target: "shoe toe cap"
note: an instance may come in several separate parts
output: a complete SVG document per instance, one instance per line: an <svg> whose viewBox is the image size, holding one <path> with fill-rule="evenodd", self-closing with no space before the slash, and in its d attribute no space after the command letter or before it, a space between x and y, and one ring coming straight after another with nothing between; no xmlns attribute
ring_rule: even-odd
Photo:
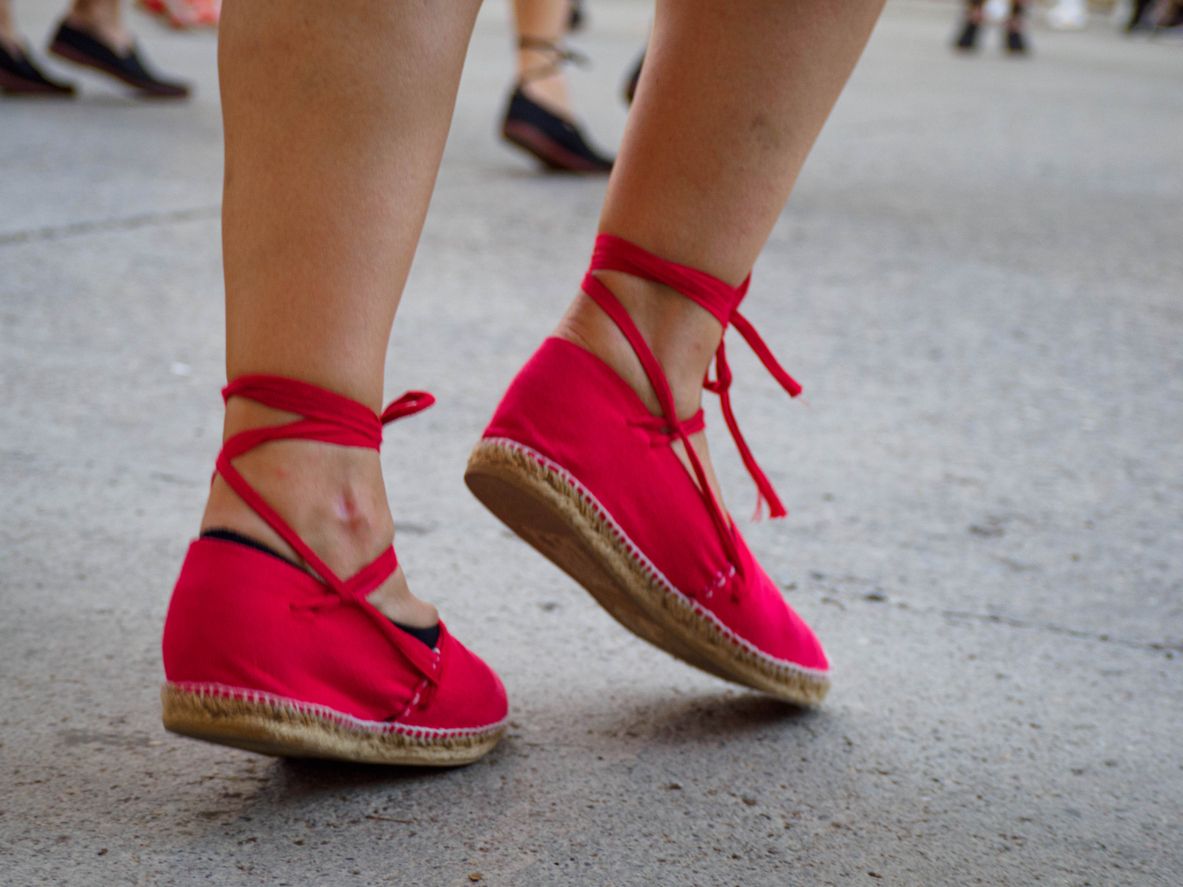
<svg viewBox="0 0 1183 887"><path fill-rule="evenodd" d="M481 730L498 726L504 721L508 713L508 701L505 687L497 674L480 658L444 630L438 646L440 653L440 671L437 683L424 689L422 697L400 721L408 725L450 730Z"/></svg>
<svg viewBox="0 0 1183 887"><path fill-rule="evenodd" d="M747 613L744 628L749 641L772 657L812 671L825 672L829 670L829 662L818 636L807 623L790 605L779 588L757 563L752 560L752 579L741 600L739 608Z"/></svg>
<svg viewBox="0 0 1183 887"><path fill-rule="evenodd" d="M828 658L820 641L810 626L786 603L787 616L784 637L789 659L797 665L815 671L828 672L830 667Z"/></svg>

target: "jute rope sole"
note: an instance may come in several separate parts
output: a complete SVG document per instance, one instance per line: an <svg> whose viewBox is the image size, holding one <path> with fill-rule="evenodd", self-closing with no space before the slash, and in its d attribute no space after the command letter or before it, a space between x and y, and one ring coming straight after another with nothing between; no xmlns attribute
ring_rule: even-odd
<svg viewBox="0 0 1183 887"><path fill-rule="evenodd" d="M471 763L489 752L503 736L505 725L495 725L483 731L423 736L382 729L369 729L351 725L347 716L331 717L325 712L306 710L260 694L255 698L200 691L165 683L161 691L164 727L173 733L273 756L334 759L362 763L421 766L455 766Z"/></svg>
<svg viewBox="0 0 1183 887"><path fill-rule="evenodd" d="M789 702L808 706L820 703L829 689L828 676L775 660L756 651L699 610L689 598L670 587L638 553L604 509L568 474L525 446L503 439L485 439L478 443L469 459L465 480L473 494L509 528L576 580L625 628L683 661L730 681L752 687Z"/></svg>

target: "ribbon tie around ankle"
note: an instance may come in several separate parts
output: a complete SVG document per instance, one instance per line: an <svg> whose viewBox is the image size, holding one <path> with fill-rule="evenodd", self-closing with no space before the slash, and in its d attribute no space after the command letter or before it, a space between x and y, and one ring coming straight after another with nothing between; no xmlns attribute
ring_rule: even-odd
<svg viewBox="0 0 1183 887"><path fill-rule="evenodd" d="M756 511L758 516L762 504L767 504L771 518L785 517L787 512L775 489L757 462L741 432L731 404L730 389L733 378L726 357L725 342L721 339L715 355L715 379L706 379L703 388L719 395L721 410L731 435L739 451L744 464L757 487L758 497ZM732 325L737 329L768 371L791 397L797 397L802 391L801 386L783 368L751 324L738 310L733 310L731 317Z"/></svg>
<svg viewBox="0 0 1183 887"><path fill-rule="evenodd" d="M703 466L688 438L702 427L701 411L683 422L678 420L672 393L663 370L637 328L614 294L594 274L598 271L615 271L662 284L690 299L712 315L723 326L724 338L729 324L735 327L765 367L791 397L797 397L803 389L782 367L750 322L738 312L738 306L748 291L750 275L737 288L700 270L666 260L622 238L606 233L597 237L591 261L582 288L614 321L633 347L657 395L665 418L667 433L682 440L700 488L710 507L712 517L737 567L740 563L733 528L710 489ZM722 337L715 354L715 377L704 380L704 387L719 396L724 419L743 461L757 488L757 515L762 504L767 504L771 518L780 518L787 513L773 486L755 459L740 429L732 407L730 392L732 375Z"/></svg>
<svg viewBox="0 0 1183 887"><path fill-rule="evenodd" d="M387 579L398 567L393 545L347 580L339 578L231 464L234 459L267 442L289 439L317 441L343 446L380 450L383 425L429 408L436 400L428 392L408 392L393 402L379 415L363 404L309 383L283 377L266 375L246 375L231 381L222 391L224 401L242 397L277 410L297 414L300 418L288 423L249 429L234 435L225 442L216 462L217 471L237 494L297 552L318 576L345 601L361 599Z"/></svg>

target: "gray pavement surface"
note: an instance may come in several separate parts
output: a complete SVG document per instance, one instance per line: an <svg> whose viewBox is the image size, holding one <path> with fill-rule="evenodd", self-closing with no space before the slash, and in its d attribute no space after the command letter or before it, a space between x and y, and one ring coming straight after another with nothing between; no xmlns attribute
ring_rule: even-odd
<svg viewBox="0 0 1183 887"><path fill-rule="evenodd" d="M384 462L411 582L503 676L511 692L513 726L503 746L474 767L444 773L277 761L168 736L158 724L159 635L170 586L197 519L218 441L223 347L218 213L221 145L212 35L181 35L135 20L152 59L200 84L189 105L137 104L92 78L76 102L0 102L0 490L0 883L9 884L798 884L941 884L1174 885L1183 882L1183 138L1183 48L1124 39L1103 19L1081 34L1034 33L1035 57L1015 63L990 46L972 60L951 55L952 5L892 3L757 266L749 314L807 390L808 406L792 405L738 346L736 403L750 442L792 509L789 520L751 525L748 539L825 641L837 668L834 691L820 712L793 711L690 670L620 631L580 590L500 528L463 489L464 459L503 388L574 290L587 258L604 181L546 177L493 138L510 74L505 5L489 3L478 25L439 185L391 350L387 389L431 388L441 405L388 433ZM595 1L585 47L596 67L573 75L580 111L601 143L616 145L626 119L618 84L647 32L647 4ZM714 448L733 509L746 515L754 493L724 434ZM15 6L35 42L48 31L55 5L22 0Z"/></svg>

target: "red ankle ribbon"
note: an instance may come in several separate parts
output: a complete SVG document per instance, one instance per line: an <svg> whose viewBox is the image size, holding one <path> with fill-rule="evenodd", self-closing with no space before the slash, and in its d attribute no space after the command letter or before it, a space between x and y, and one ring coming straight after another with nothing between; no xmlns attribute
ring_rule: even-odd
<svg viewBox="0 0 1183 887"><path fill-rule="evenodd" d="M688 428L695 418L682 422L677 419L673 396L663 370L637 328L614 294L594 274L598 271L615 271L655 282L667 286L693 301L717 319L726 331L729 324L735 327L765 367L791 397L797 397L803 389L782 367L750 322L738 312L738 306L748 291L750 275L737 287L699 270L664 259L623 238L601 233L596 241L588 272L581 287L614 321L633 347L656 393L669 428L682 440L700 488L710 507L712 517L737 564L739 560L733 537L734 529L711 491L701 462L688 440L688 435L702 427ZM740 429L732 407L730 392L732 376L722 338L715 354L715 379L704 379L704 387L719 396L725 422L758 492L757 515L762 504L767 504L771 518L782 518L787 512L773 486L755 459Z"/></svg>
<svg viewBox="0 0 1183 887"><path fill-rule="evenodd" d="M303 381L271 375L244 375L228 383L222 392L224 401L240 397L301 417L291 422L248 429L227 439L217 459L216 469L234 491L294 549L325 583L345 599L360 599L386 580L397 569L397 560L392 546L347 580L339 578L311 548L245 479L232 463L234 459L267 442L288 439L312 440L344 446L380 449L383 425L426 409L436 401L428 392L408 392L387 406L380 416L363 404L331 391Z"/></svg>

